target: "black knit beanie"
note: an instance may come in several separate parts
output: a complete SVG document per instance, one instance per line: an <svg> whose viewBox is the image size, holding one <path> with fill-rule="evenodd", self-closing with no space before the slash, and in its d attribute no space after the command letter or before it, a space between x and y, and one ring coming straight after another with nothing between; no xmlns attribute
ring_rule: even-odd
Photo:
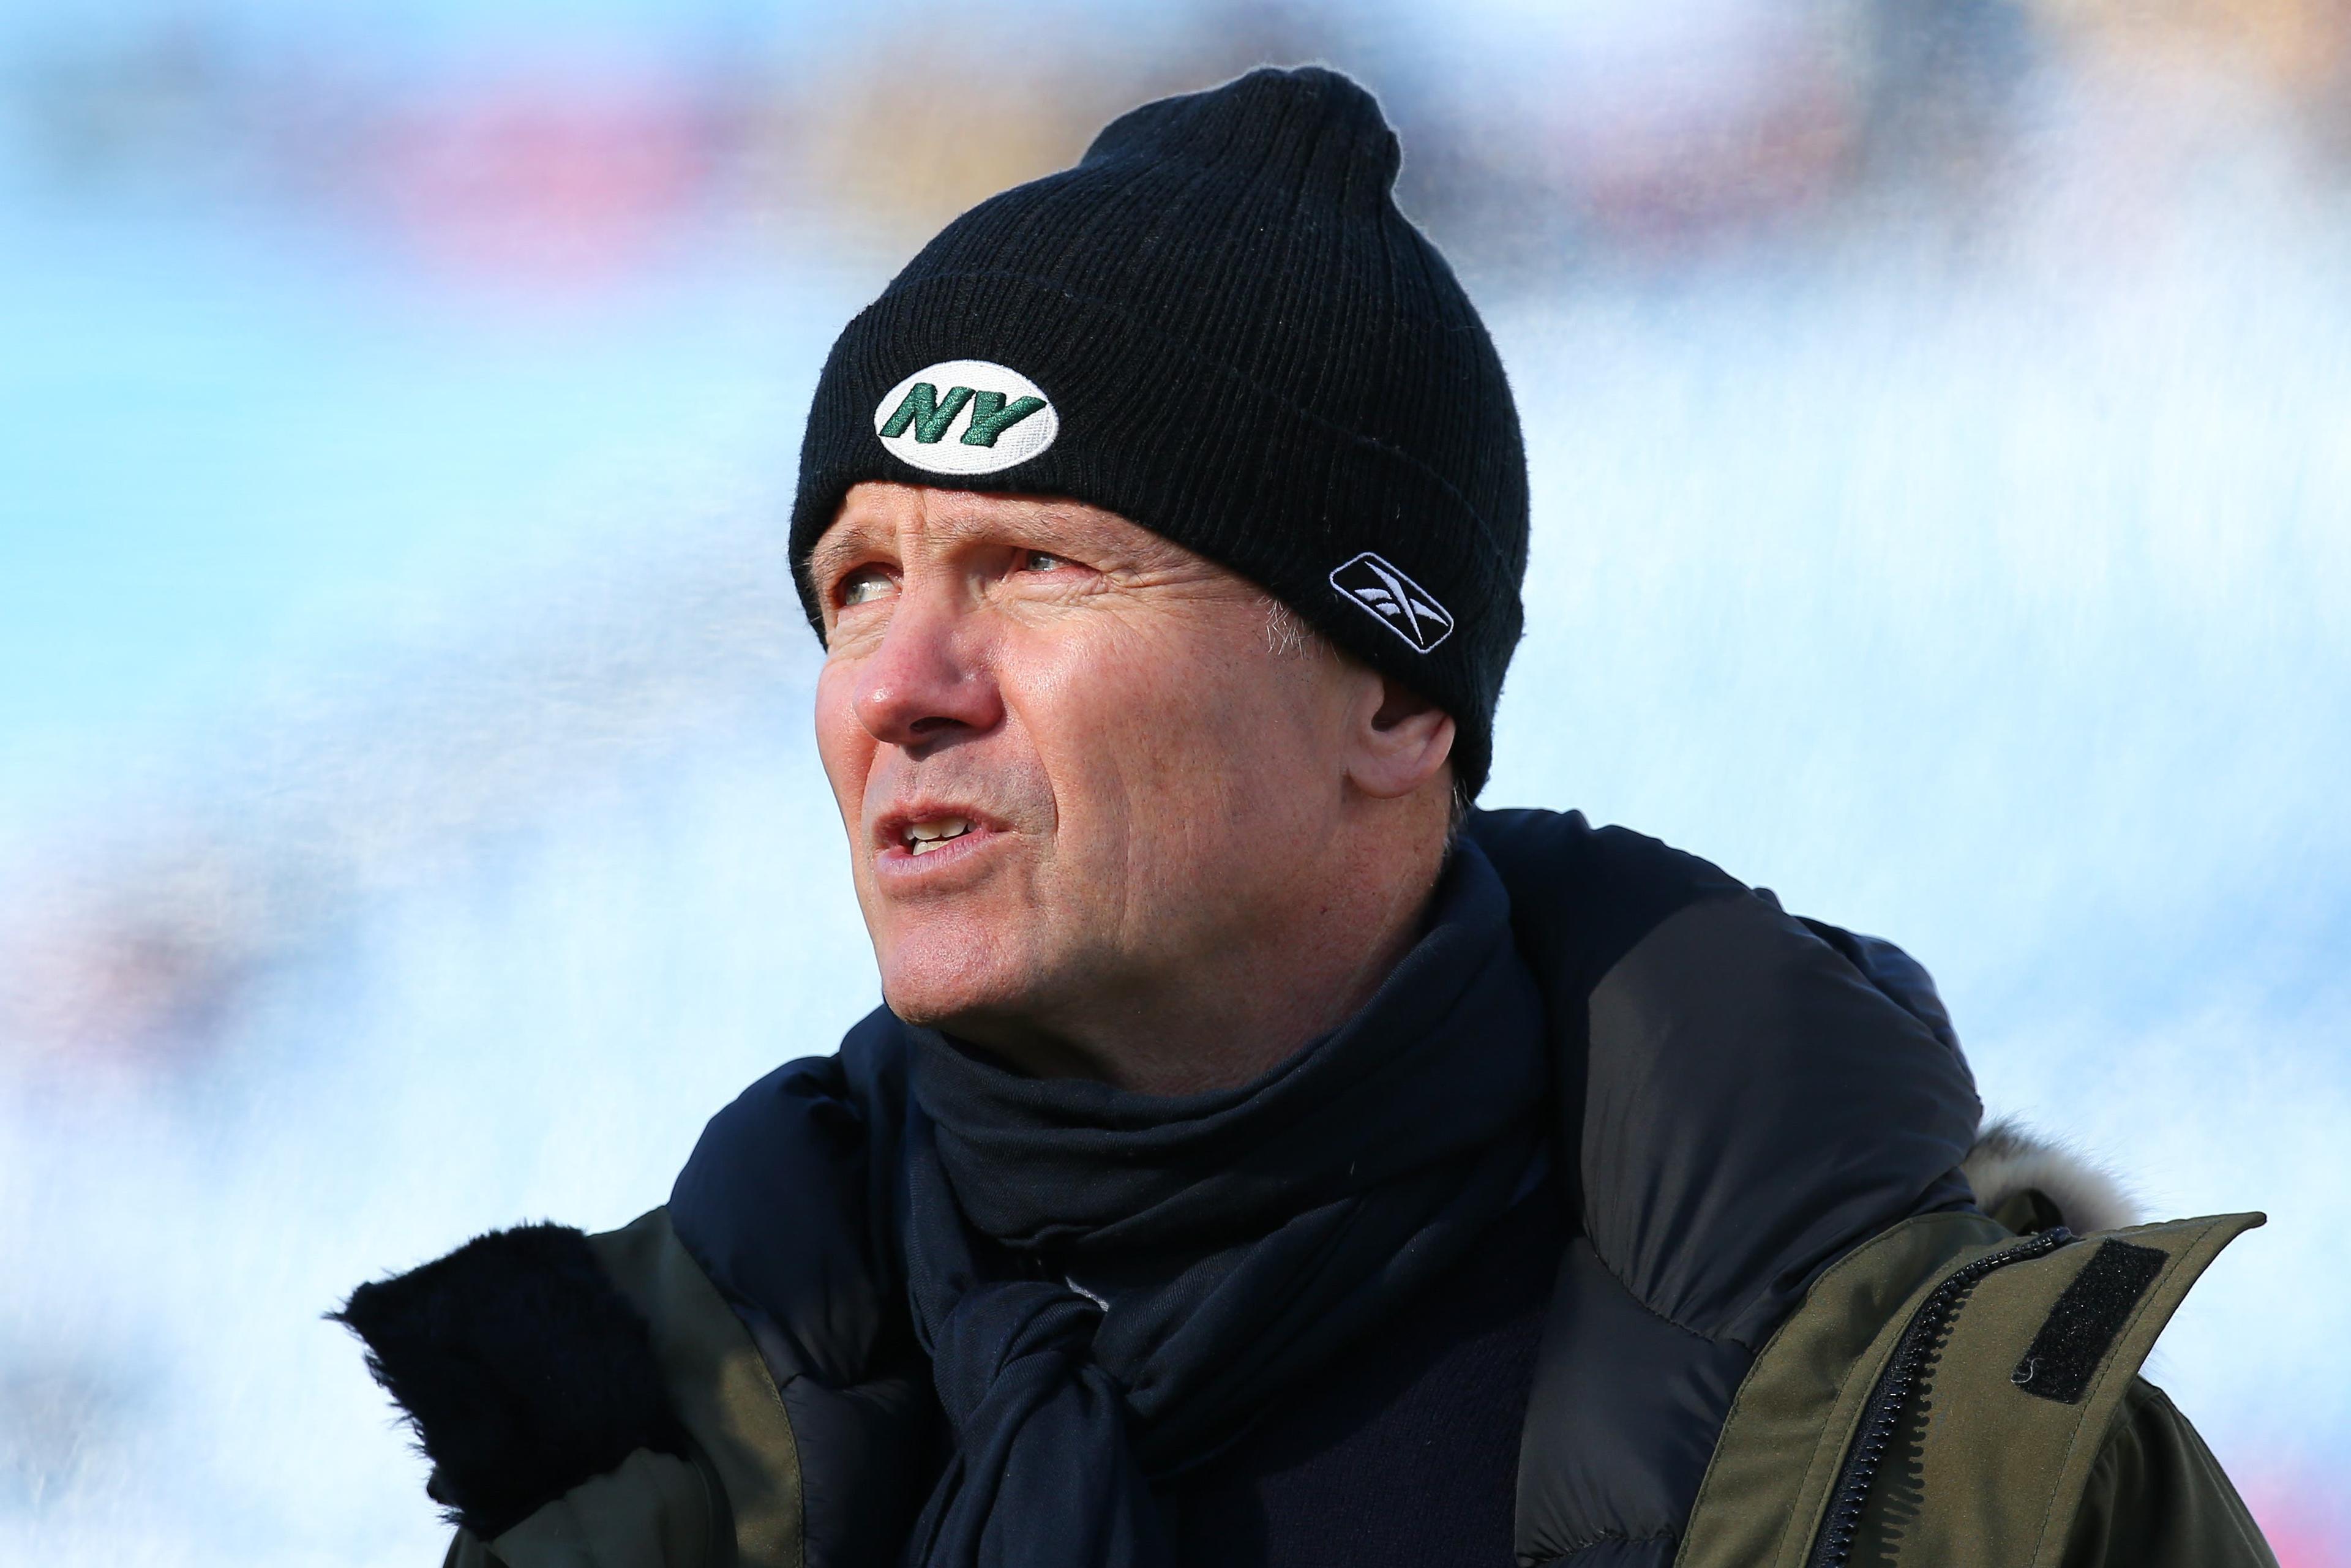
<svg viewBox="0 0 2351 1568"><path fill-rule="evenodd" d="M840 336L818 384L804 443L789 548L805 609L822 634L807 560L851 485L868 480L1073 497L1120 514L1260 584L1342 647L1441 706L1457 719L1456 773L1474 796L1489 770L1492 713L1520 627L1529 506L1521 434L1503 369L1475 310L1440 254L1393 204L1400 148L1372 95L1344 75L1314 68L1258 70L1215 89L1144 104L1106 127L1075 167L996 195L951 223Z"/></svg>

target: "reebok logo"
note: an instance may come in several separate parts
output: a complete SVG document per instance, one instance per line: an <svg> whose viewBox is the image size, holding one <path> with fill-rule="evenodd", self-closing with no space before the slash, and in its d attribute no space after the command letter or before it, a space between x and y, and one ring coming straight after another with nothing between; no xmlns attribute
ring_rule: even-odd
<svg viewBox="0 0 2351 1568"><path fill-rule="evenodd" d="M1416 583L1374 552L1364 552L1332 571L1328 580L1346 600L1365 611L1420 653L1426 653L1442 643L1454 628L1454 617Z"/></svg>
<svg viewBox="0 0 2351 1568"><path fill-rule="evenodd" d="M975 476L1006 469L1041 454L1058 435L1058 414L1041 389L1019 372L988 361L956 361L934 364L904 380L881 400L874 413L874 432L884 446L905 462L932 473Z"/></svg>

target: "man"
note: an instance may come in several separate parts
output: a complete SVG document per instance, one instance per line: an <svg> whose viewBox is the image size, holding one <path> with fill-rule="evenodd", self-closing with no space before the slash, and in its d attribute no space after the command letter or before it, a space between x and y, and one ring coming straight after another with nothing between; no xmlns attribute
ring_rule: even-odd
<svg viewBox="0 0 2351 1568"><path fill-rule="evenodd" d="M464 1563L1065 1564L2266 1563L2268 1550L2210 1454L2136 1367L2194 1277L2251 1215L2094 1236L2116 1206L2006 1131L1981 1141L1971 1079L1926 975L1889 945L1797 919L1701 861L1569 814L1468 811L1488 773L1493 709L1518 632L1529 519L1520 434L1500 363L1450 270L1392 204L1398 146L1369 96L1343 77L1269 70L1125 115L1070 171L1002 194L951 225L841 337L815 392L790 538L795 575L827 654L815 719L887 1000L829 1056L780 1068L715 1119L664 1208L610 1236L530 1226L355 1293L343 1313L421 1434Z"/></svg>

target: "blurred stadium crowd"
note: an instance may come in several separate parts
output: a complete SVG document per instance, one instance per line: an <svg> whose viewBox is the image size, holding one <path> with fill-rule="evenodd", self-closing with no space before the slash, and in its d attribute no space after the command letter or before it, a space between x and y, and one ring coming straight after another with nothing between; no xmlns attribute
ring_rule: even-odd
<svg viewBox="0 0 2351 1568"><path fill-rule="evenodd" d="M2351 580L2351 8L2338 0L1490 0L1019 7L214 1L29 8L0 22L0 1238L19 1282L0 1290L0 1560L124 1563L404 1560L433 1532L355 1355L312 1331L335 1291L468 1227L542 1210L601 1221L655 1200L699 1118L777 1055L814 1049L868 1003L865 956L799 737L814 655L776 551L799 398L831 332L941 221L997 189L1068 162L1108 117L1264 61L1326 60L1381 92L1406 145L1403 195L1493 315L1524 413L1623 435L1609 470L1555 425L1534 429L1539 578L1562 498L1647 517L1625 496L1791 539L1784 570L1744 545L1660 528L1660 577L1721 555L1752 576L1721 589L1757 626L1802 615L1807 576L1860 560L1900 590L1974 568L1872 530L1923 486L1892 447L1939 450L1953 508L1993 512L1983 536L2065 585L2028 584L1953 629L1934 678L2104 695L1999 633L2017 603L2063 626L2114 631L2121 664L2165 654L2239 579L2242 662L2221 661L2210 689L2151 674L2114 711L2285 713L2273 756L2184 731L2160 765L2233 770L2181 810L2262 796L2278 803L2257 871L2173 869L2236 925L2230 972L2310 1040L2351 1019L2338 979L2351 840L2318 817L2325 768L2351 759L2351 662L2327 593ZM2351 1463L2351 1425L2262 1446L2259 1428L2297 1398L2351 1402L2339 1347L2303 1389L2268 1386L2207 1424L2268 1466L2248 1482L2290 1568L2351 1563L2325 1479ZM298 405L289 368L356 341L406 379L400 424L366 407L300 409L317 451L293 497L261 496L277 470L156 458L61 422L185 426L189 444L232 443ZM207 518L267 503L341 548L302 641L256 636L198 700L155 673L204 663L176 598L266 606L273 538L207 542ZM2117 785L2095 735L2031 786L1967 778L1969 737L1876 697L1868 661L1885 650L1831 646L1870 710L1855 743L1985 797ZM1531 703L1550 690L1584 719L1603 676L1538 627L1505 697L1499 802L1557 759ZM1740 765L1685 738L1539 802L1630 779L1625 820L1658 832ZM412 527L439 549L428 578L501 528L504 497L588 544L511 555L443 591L397 576L377 543ZM2052 394L1979 459L1983 405L2038 337L2131 369ZM1978 956L1949 936L1921 951L2041 1040L2028 918ZM1685 657L1663 632L1630 645L1746 744L1772 718L1724 674L1733 633ZM2298 1099L2313 1120L2347 1103L2338 1046L2283 1051L2233 1128ZM1767 801L1838 799L1788 701L1740 791ZM1552 587L1601 628L1678 600L1628 552L1631 591ZM1864 892L1973 873L1968 841L1848 884ZM2156 257L2215 288L2155 288L2142 315L2092 308L2141 285ZM1877 440L1868 416L1909 397L1942 431ZM513 368L517 339L639 345ZM2101 598L2114 581L2180 593L2177 620ZM2143 977L2171 948L2117 938L2111 973ZM2279 1320L2277 1343L2325 1341L2316 1299ZM2279 1280L2334 1280L2314 1228ZM2009 870L2025 903L2087 864ZM448 1102L496 1090L529 1131ZM1753 431L1724 435L1723 410L1783 400ZM560 437L499 422L536 398ZM2282 1363L2240 1344L2238 1369L2283 1384ZM224 337L197 317L231 310L267 328ZM1845 432L1817 461L1798 450L1824 420ZM642 1083L647 1053L699 1065ZM2077 467L2095 477L2059 496L2043 482Z"/></svg>
<svg viewBox="0 0 2351 1568"><path fill-rule="evenodd" d="M1707 0L1703 5L1468 8L1234 3L1164 7L1029 6L1019 27L946 26L935 10L893 7L856 25L807 7L695 6L598 16L583 27L444 13L178 6L16 23L0 128L0 172L28 206L131 204L212 210L451 288L597 297L725 254L872 280L947 217L990 193L1072 160L1108 116L1146 98L1217 80L1262 59L1332 58L1374 79L1408 141L1404 199L1485 294L1545 293L1594 271L1665 276L1738 256L1884 243L1966 253L2027 242L2127 254L2164 244L2181 186L2253 131L2272 135L2314 189L2351 183L2351 9L2326 0ZM0 1025L14 1048L173 1049L215 1027L248 966L318 919L312 900L357 873L351 859L406 862L439 823L479 823L486 804L416 789L415 737L441 733L475 746L481 723L391 724L411 762L353 765L365 832L313 822L266 848L298 863L256 867L251 833L172 846L66 900L17 901ZM742 678L743 636L670 648L650 630L631 644L687 684ZM2048 183L2088 188L2091 221L2054 236L2014 225ZM589 709L647 707L634 668L576 674ZM748 625L784 608L767 595L714 611L712 624ZM434 777L502 782L472 756L433 762ZM694 591L747 592L721 580Z"/></svg>
<svg viewBox="0 0 2351 1568"><path fill-rule="evenodd" d="M811 7L689 6L621 22L597 7L499 28L457 9L392 24L379 8L162 7L86 23L16 24L8 145L21 174L101 199L122 189L265 205L458 271L545 282L607 279L673 261L719 228L753 230L792 250L836 253L860 239L893 253L983 195L1073 159L1109 114L1153 96L1221 78L1262 59L1334 58L1375 78L1410 142L1405 193L1414 212L1474 270L1542 280L1574 264L1658 265L1729 244L1928 211L1964 233L1998 222L2003 199L2095 144L2095 176L2147 196L2191 173L2202 150L2164 98L2228 99L2283 120L2314 174L2339 181L2351 167L2351 14L2331 0L1715 0L1698 5L1427 7L1214 0L1170 7L1029 5L1017 26L947 26L931 7L889 7L857 24ZM2131 118L2174 133L2122 135L2096 122L2049 137L2059 114Z"/></svg>

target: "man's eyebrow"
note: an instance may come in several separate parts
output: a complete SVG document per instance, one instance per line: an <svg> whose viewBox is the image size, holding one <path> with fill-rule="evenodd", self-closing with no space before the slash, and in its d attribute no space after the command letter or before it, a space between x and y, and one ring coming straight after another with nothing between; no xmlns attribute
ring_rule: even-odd
<svg viewBox="0 0 2351 1568"><path fill-rule="evenodd" d="M872 532L861 527L852 528L829 532L813 546L808 559L808 574L812 581L820 581L858 557L869 552L874 547Z"/></svg>

